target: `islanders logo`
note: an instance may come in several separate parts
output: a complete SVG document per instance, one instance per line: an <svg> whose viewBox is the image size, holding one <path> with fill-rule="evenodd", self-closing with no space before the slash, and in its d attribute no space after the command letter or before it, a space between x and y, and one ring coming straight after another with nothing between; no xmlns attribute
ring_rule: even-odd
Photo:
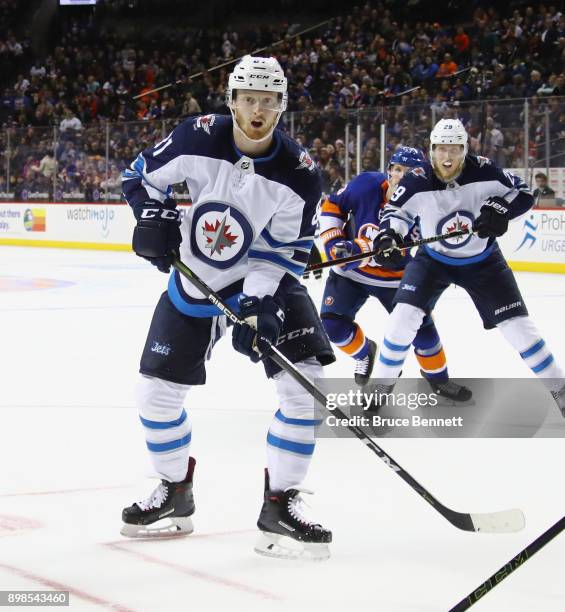
<svg viewBox="0 0 565 612"><path fill-rule="evenodd" d="M453 232L471 230L475 218L472 212L463 210L451 213L439 221L436 227L436 234L447 234ZM446 249L457 249L466 245L472 239L472 234L456 236L439 241Z"/></svg>
<svg viewBox="0 0 565 612"><path fill-rule="evenodd" d="M192 253L200 260L216 268L225 269L233 266L244 256L253 240L253 231L249 222L242 212L227 203L217 202L205 202L197 206L192 219L190 241Z"/></svg>
<svg viewBox="0 0 565 612"><path fill-rule="evenodd" d="M41 208L35 208L33 209L26 209L24 213L23 221L24 227L26 231L45 232L46 230L46 213L45 209Z"/></svg>

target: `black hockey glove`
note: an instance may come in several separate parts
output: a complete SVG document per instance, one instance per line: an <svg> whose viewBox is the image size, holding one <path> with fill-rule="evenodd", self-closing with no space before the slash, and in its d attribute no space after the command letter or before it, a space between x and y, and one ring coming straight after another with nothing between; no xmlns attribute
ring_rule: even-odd
<svg viewBox="0 0 565 612"><path fill-rule="evenodd" d="M510 209L508 203L502 197L494 196L487 199L480 209L480 213L473 223L473 231L478 233L479 238L501 237L508 229Z"/></svg>
<svg viewBox="0 0 565 612"><path fill-rule="evenodd" d="M240 317L247 322L243 325L236 324L233 329L232 340L233 347L239 352L250 357L254 364L270 353L270 347L266 340L272 344L276 344L284 319L284 311L279 301L268 295L262 299L252 296L241 296L240 301Z"/></svg>
<svg viewBox="0 0 565 612"><path fill-rule="evenodd" d="M372 257L376 263L384 267L402 267L404 260L403 253L397 247L403 243L403 238L399 233L392 229L386 229L379 232L373 240L372 246L374 250L378 249L380 251Z"/></svg>
<svg viewBox="0 0 565 612"><path fill-rule="evenodd" d="M132 247L137 255L146 259L163 273L169 273L173 258L179 256L179 247L182 241L180 229L180 212L175 208L176 202L171 199L166 199L164 203L154 200L147 201L140 205L133 207L134 215L138 221L133 234Z"/></svg>

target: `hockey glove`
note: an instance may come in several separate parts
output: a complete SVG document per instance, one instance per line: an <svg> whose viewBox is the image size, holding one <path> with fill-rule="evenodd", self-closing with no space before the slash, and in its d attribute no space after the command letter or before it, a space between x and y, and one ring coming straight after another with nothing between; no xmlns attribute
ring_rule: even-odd
<svg viewBox="0 0 565 612"><path fill-rule="evenodd" d="M250 358L255 363L267 356L270 351L270 345L276 344L284 319L284 310L280 303L271 296L267 295L262 299L252 296L241 296L240 301L240 317L246 321L243 325L236 324L233 329L232 342L234 349Z"/></svg>
<svg viewBox="0 0 565 612"><path fill-rule="evenodd" d="M508 203L502 197L494 196L487 199L480 209L480 213L473 223L473 231L478 233L478 238L493 238L502 236L507 231L508 227L510 210Z"/></svg>
<svg viewBox="0 0 565 612"><path fill-rule="evenodd" d="M166 199L164 203L154 200L150 200L133 208L137 223L133 233L132 247L137 255L146 259L163 273L169 273L173 258L179 256L179 248L182 241L180 229L180 212L175 208L176 202L171 199Z"/></svg>
<svg viewBox="0 0 565 612"><path fill-rule="evenodd" d="M360 254L371 251L371 247L369 242L363 239L356 239L352 241L348 240L337 241L330 247L330 258L336 260ZM350 270L367 265L370 261L370 257L360 260L340 265L340 268L345 271Z"/></svg>
<svg viewBox="0 0 565 612"><path fill-rule="evenodd" d="M385 267L394 267L399 268L403 266L404 258L402 251L397 247L402 244L403 240L402 236L394 230L389 228L379 232L373 241L373 249L379 251L373 258L378 265Z"/></svg>

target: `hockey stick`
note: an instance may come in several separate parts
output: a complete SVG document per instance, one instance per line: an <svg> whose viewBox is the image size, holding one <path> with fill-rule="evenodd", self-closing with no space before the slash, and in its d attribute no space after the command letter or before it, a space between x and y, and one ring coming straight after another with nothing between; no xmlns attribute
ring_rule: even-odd
<svg viewBox="0 0 565 612"><path fill-rule="evenodd" d="M530 544L523 549L514 557L462 600L453 607L449 612L462 612L470 608L475 603L503 580L511 573L522 565L533 555L565 529L565 515Z"/></svg>
<svg viewBox="0 0 565 612"><path fill-rule="evenodd" d="M416 240L400 245L396 248L401 251L407 250L422 245L446 239L468 235L473 233L472 230L457 230L426 238ZM380 248L375 250L348 257L336 259L310 265L304 270L307 272L357 261L376 255L382 250Z"/></svg>
<svg viewBox="0 0 565 612"><path fill-rule="evenodd" d="M382 460L437 511L453 525L458 528L467 531L475 531L495 533L513 532L522 529L525 523L524 515L521 510L515 509L493 513L473 514L457 512L448 508L442 504L366 434L361 428L355 425L347 425L348 429ZM182 262L178 259L174 259L172 266L193 285L214 305L236 325L244 325L244 321L208 286ZM280 368L284 370L310 394L318 402L323 406L327 407L327 398L323 392L273 345L269 343L267 339L262 339L270 345L271 350L269 356ZM347 419L346 415L337 407L331 412L341 419Z"/></svg>

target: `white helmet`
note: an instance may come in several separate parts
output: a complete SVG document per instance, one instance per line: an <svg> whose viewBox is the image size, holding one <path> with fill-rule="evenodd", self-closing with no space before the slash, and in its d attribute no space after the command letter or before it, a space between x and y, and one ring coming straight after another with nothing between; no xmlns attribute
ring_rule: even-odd
<svg viewBox="0 0 565 612"><path fill-rule="evenodd" d="M456 144L463 145L464 149L464 156L467 155L468 149L468 134L462 122L458 119L440 119L436 124L430 134L430 160L432 157L433 145L438 144Z"/></svg>
<svg viewBox="0 0 565 612"><path fill-rule="evenodd" d="M247 54L236 65L233 71L229 76L226 94L226 100L234 121L234 125L245 137L249 139L241 129L236 121L233 108L234 104L234 98L233 91L241 89L274 92L281 94L281 103L272 130L264 137L252 142L260 142L270 137L279 120L282 113L286 110L288 98L287 89L287 80L279 63L274 57L255 57Z"/></svg>

